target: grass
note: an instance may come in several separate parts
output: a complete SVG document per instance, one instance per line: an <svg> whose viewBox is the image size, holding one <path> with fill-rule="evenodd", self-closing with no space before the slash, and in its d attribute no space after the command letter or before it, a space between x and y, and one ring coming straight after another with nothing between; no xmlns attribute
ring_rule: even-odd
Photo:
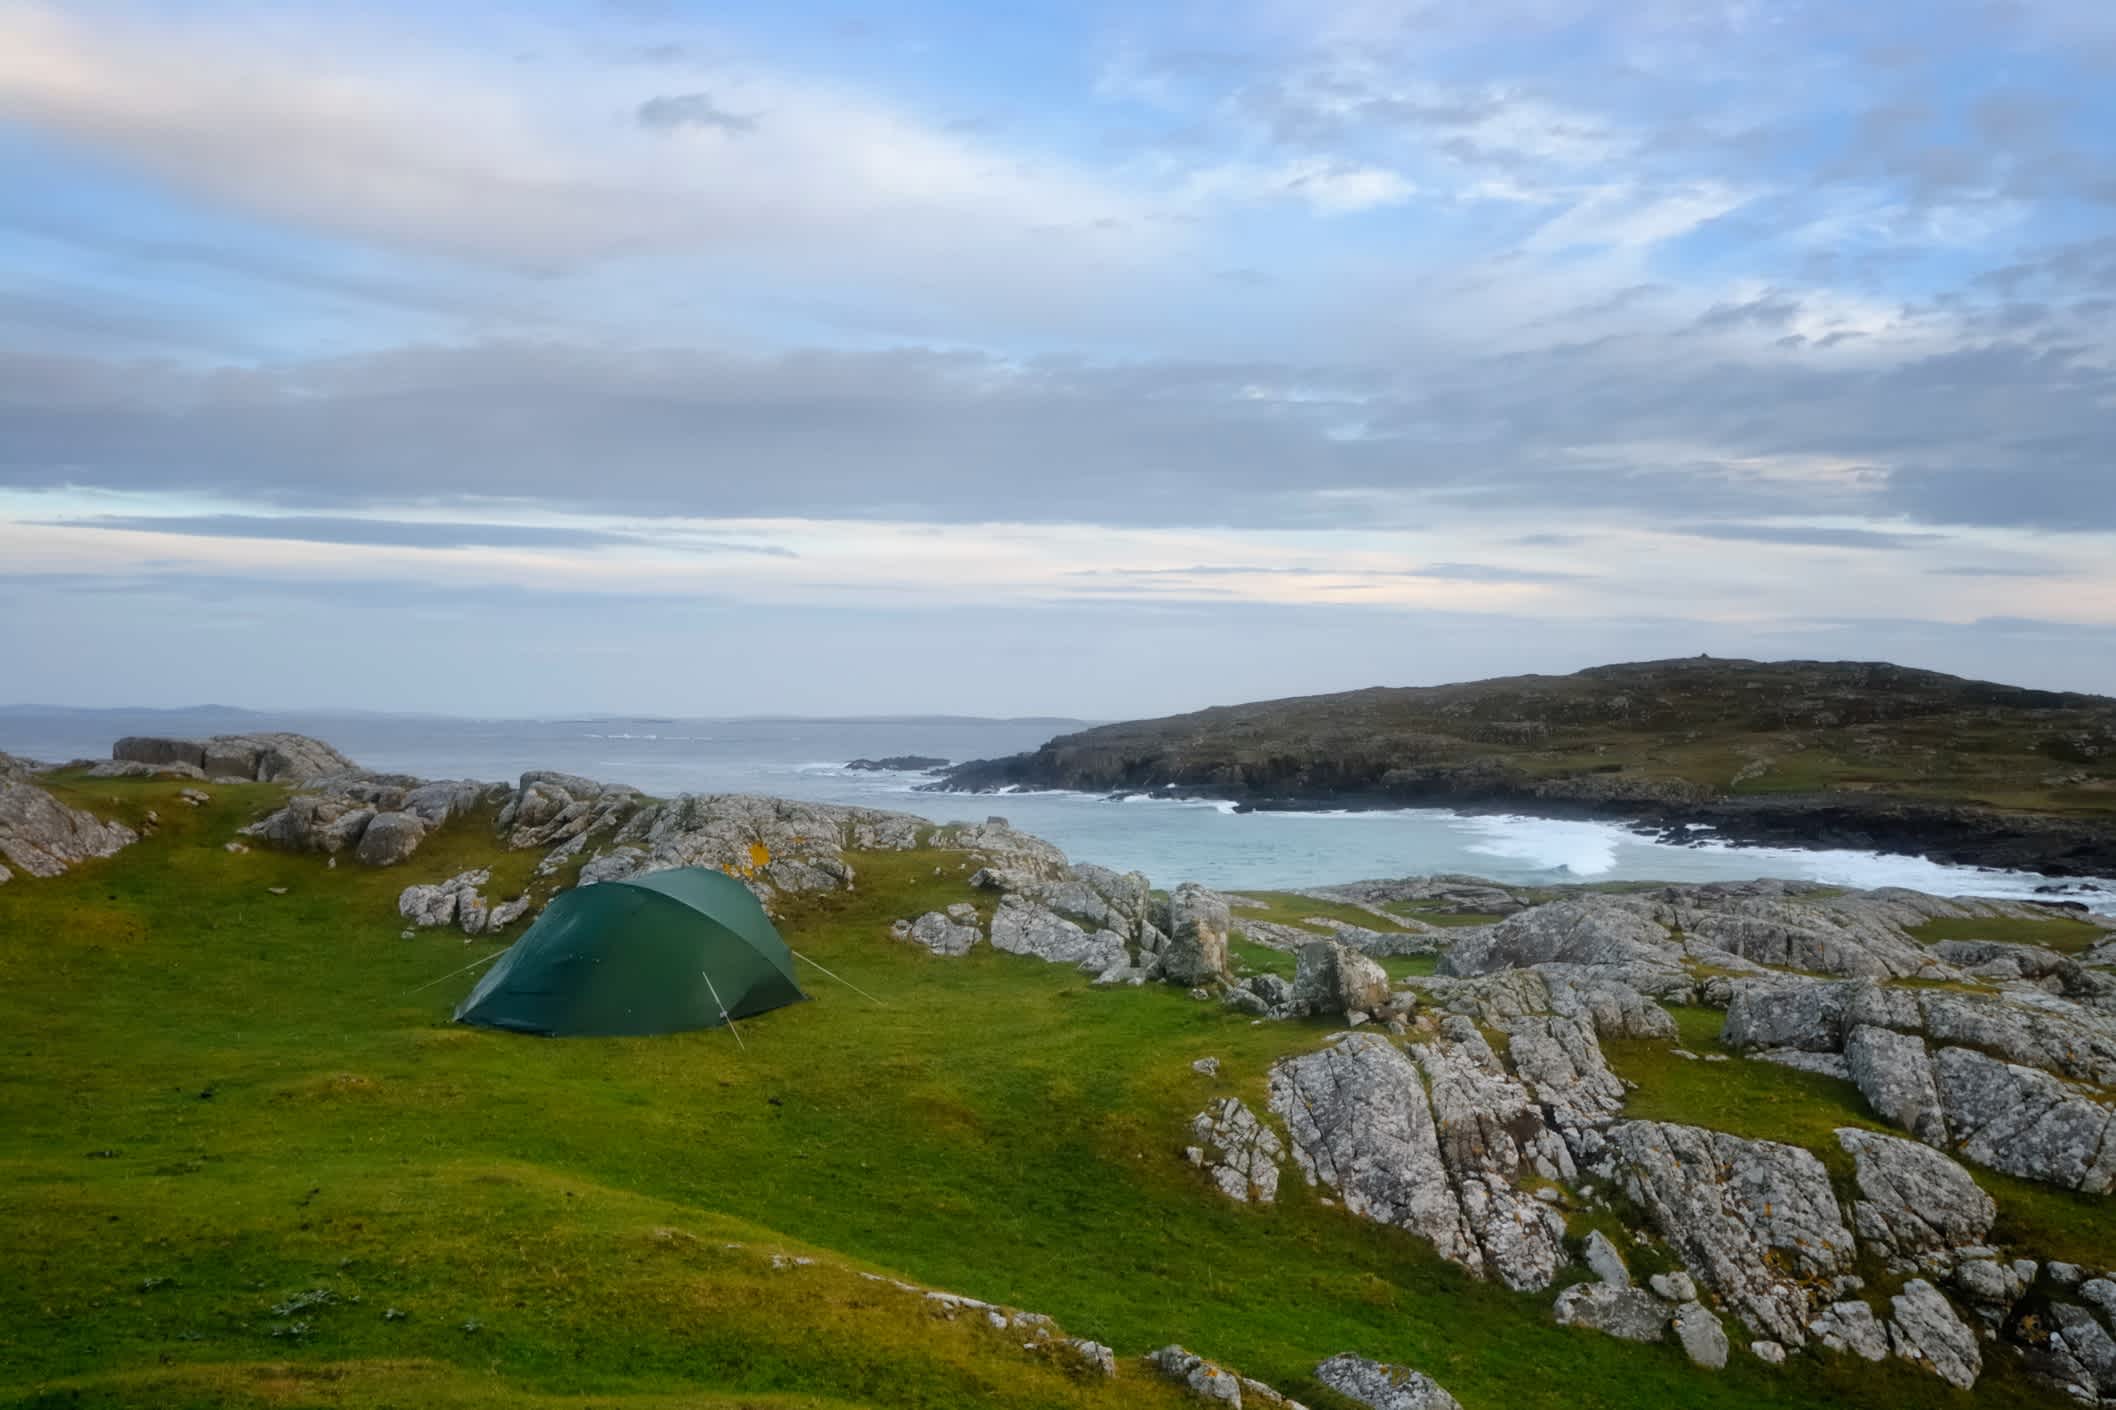
<svg viewBox="0 0 2116 1410"><path fill-rule="evenodd" d="M2043 919L2010 918L1946 918L1930 920L1907 928L1909 934L1922 943L1933 944L1945 941L1986 941L2035 945L2068 955L2083 953L2112 933L2095 923L2059 916Z"/></svg>
<svg viewBox="0 0 2116 1410"><path fill-rule="evenodd" d="M1466 912L1448 909L1444 903L1432 901L1381 902L1383 908L1405 918L1440 927L1462 927L1495 924L1505 917L1495 913Z"/></svg>
<svg viewBox="0 0 2116 1410"><path fill-rule="evenodd" d="M1177 1340L1322 1407L1341 1406L1308 1379L1319 1358L1346 1349L1425 1368L1473 1410L1488 1408L1968 1403L1914 1370L1804 1359L1779 1372L1740 1357L1721 1375L1696 1373L1672 1346L1643 1347L1552 1325L1547 1300L1471 1281L1411 1236L1350 1218L1289 1179L1275 1208L1240 1208L1214 1195L1180 1156L1189 1117L1215 1095L1260 1099L1269 1062L1320 1041L1325 1024L1256 1024L1167 988L1096 991L1076 972L987 951L950 961L888 939L888 921L968 896L951 859L924 852L857 857L858 888L794 906L782 920L792 944L885 1000L879 1007L810 974L812 1001L721 1030L650 1039L540 1041L446 1024L470 978L446 976L494 947L442 931L400 939L396 891L496 857L481 826L452 825L403 867L382 871L264 852L231 857L220 845L279 795L269 786L218 786L207 809L178 805L172 785L123 779L66 788L118 812L160 811L158 835L60 879L0 886L0 1267L0 1404L55 1406L340 1405L727 1407L1176 1405L1136 1364L1112 1387L1082 1380L969 1318L946 1322L862 1268L1038 1311L1129 1356ZM2038 1404L2038 1393L1999 1370L1975 1398L1982 1405ZM1222 1061L1218 1080L1189 1070L1206 1055ZM819 1261L775 1269L772 1254Z"/></svg>

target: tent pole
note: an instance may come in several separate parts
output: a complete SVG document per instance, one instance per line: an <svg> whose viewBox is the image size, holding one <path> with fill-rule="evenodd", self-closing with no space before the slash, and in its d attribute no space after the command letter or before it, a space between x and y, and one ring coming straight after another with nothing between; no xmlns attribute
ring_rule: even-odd
<svg viewBox="0 0 2116 1410"><path fill-rule="evenodd" d="M828 976L847 986L879 1006L884 1006L881 1001L857 986L839 976L804 954L789 947L789 952L811 964Z"/></svg>
<svg viewBox="0 0 2116 1410"><path fill-rule="evenodd" d="M407 994L416 993L467 972L491 961L506 953L511 946L496 951L457 970L409 990Z"/></svg>
<svg viewBox="0 0 2116 1410"><path fill-rule="evenodd" d="M710 973L702 970L701 974L705 979L719 1009L721 1015L738 1043L738 1047L746 1051L746 1045L741 1038L732 1016L726 1009L710 977Z"/></svg>

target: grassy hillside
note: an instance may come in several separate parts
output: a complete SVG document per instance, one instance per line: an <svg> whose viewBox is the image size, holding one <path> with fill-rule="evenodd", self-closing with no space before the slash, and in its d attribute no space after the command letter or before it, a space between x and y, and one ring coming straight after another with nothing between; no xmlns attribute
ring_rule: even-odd
<svg viewBox="0 0 2116 1410"><path fill-rule="evenodd" d="M451 974L497 949L441 931L401 939L395 892L492 854L477 824L455 824L406 867L383 872L220 846L278 790L216 786L205 810L178 805L173 784L96 780L65 791L136 821L156 808L161 831L109 861L0 892L0 1267L0 1405L798 1407L1176 1405L1135 1363L1107 1386L858 1272L873 1271L1044 1313L1131 1356L1176 1340L1327 1407L1306 1376L1320 1356L1350 1349L1427 1368L1474 1410L1681 1404L1702 1407L1972 1404L1916 1371L1807 1359L1775 1372L1742 1355L1719 1376L1694 1371L1675 1347L1634 1345L1550 1324L1547 1301L1473 1282L1408 1236L1353 1219L1288 1180L1278 1208L1240 1209L1215 1196L1179 1156L1189 1115L1223 1091L1259 1100L1269 1061L1319 1042L1324 1026L1251 1023L1162 987L1098 992L1067 970L987 951L949 961L888 939L888 920L971 895L960 857L933 851L861 857L858 891L815 900L785 919L790 943L883 999L875 1006L807 970L812 1001L721 1031L640 1040L538 1040L447 1025L472 976ZM1973 1404L2037 1404L2040 1394L1998 1369ZM1217 1082L1189 1070L1204 1055L1222 1059Z"/></svg>
<svg viewBox="0 0 2116 1410"><path fill-rule="evenodd" d="M950 776L958 788L1023 783L1094 790L1174 788L1263 803L1306 802L1495 804L1712 823L1757 840L1897 844L1979 860L2081 871L2116 861L2116 699L2015 688L1879 663L1757 662L1697 658L1599 667L1568 676L1521 676L1437 687L1373 689L1223 707L1168 718L1113 724L1057 738L1030 754L964 766Z"/></svg>

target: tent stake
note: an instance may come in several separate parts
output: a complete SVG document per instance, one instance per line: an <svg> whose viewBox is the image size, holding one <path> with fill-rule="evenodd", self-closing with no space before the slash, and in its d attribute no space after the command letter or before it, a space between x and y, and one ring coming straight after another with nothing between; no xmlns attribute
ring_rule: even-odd
<svg viewBox="0 0 2116 1410"><path fill-rule="evenodd" d="M857 986L839 976L804 954L789 947L789 952L811 964L828 976L852 989L856 993L868 998L879 1006L884 1006L881 1001Z"/></svg>
<svg viewBox="0 0 2116 1410"><path fill-rule="evenodd" d="M724 1003L720 998L708 972L701 971L702 978L704 977L719 1009L721 1015L738 1043L738 1047L746 1051L746 1045L740 1037L739 1032L732 1017L725 1008Z"/></svg>

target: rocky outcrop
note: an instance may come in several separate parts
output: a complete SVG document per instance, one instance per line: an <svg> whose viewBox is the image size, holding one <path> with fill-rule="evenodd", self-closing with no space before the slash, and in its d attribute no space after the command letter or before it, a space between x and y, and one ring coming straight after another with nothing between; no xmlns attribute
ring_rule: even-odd
<svg viewBox="0 0 2116 1410"><path fill-rule="evenodd" d="M1458 1401L1428 1375L1406 1367L1368 1360L1343 1352L1317 1365L1315 1379L1340 1396L1372 1410L1462 1410Z"/></svg>
<svg viewBox="0 0 2116 1410"><path fill-rule="evenodd" d="M1287 1127L1298 1167L1309 1184L1330 1187L1354 1215L1407 1229L1432 1243L1443 1257L1481 1271L1484 1258L1451 1187L1422 1081L1408 1057L1379 1035L1358 1032L1334 1036L1322 1050L1275 1063L1270 1076L1270 1105Z"/></svg>
<svg viewBox="0 0 2116 1410"><path fill-rule="evenodd" d="M2111 1139L2116 1110L2041 1070L1999 1061L1966 1048L1943 1048L1935 1058L1937 1084L1950 1137L1961 1154L1991 1168L2094 1193L2106 1193L2116 1186L2116 1140Z"/></svg>
<svg viewBox="0 0 2116 1410"><path fill-rule="evenodd" d="M1186 1389L1198 1400L1239 1410L1243 1407L1281 1407L1285 1410L1306 1410L1305 1406L1284 1396L1265 1383L1246 1377L1177 1345L1170 1345L1148 1354L1146 1361L1166 1379Z"/></svg>
<svg viewBox="0 0 2116 1410"><path fill-rule="evenodd" d="M1301 1012L1315 1014L1371 1013L1386 1004L1390 993L1387 972L1376 962L1334 940L1316 940L1302 945L1297 953L1296 970L1289 1001Z"/></svg>
<svg viewBox="0 0 2116 1410"><path fill-rule="evenodd" d="M1427 1081L1429 1103L1442 1158L1454 1186L1465 1224L1482 1252L1482 1263L1513 1289L1537 1289L1548 1286L1564 1261L1564 1222L1557 1212L1519 1186L1527 1176L1555 1183L1577 1173L1564 1140L1545 1123L1530 1092L1508 1072L1471 1021L1453 1015L1441 1024L1441 1041L1416 1045L1412 1052Z"/></svg>
<svg viewBox="0 0 2116 1410"><path fill-rule="evenodd" d="M1852 1028L1846 1037L1844 1051L1848 1075L1878 1117L1935 1146L1945 1143L1947 1127L1930 1058L1922 1038L1874 1025L1861 1025Z"/></svg>
<svg viewBox="0 0 2116 1410"><path fill-rule="evenodd" d="M1801 1346L1815 1314L1817 1291L1850 1269L1855 1247L1820 1160L1802 1148L1667 1123L1625 1122L1608 1131L1609 1172L1700 1281L1757 1334L1788 1346Z"/></svg>
<svg viewBox="0 0 2116 1410"><path fill-rule="evenodd" d="M428 824L416 813L407 810L373 814L361 832L355 855L361 863L372 866L391 866L407 860L417 849L428 831Z"/></svg>
<svg viewBox="0 0 2116 1410"><path fill-rule="evenodd" d="M516 803L534 798L527 815L547 821L527 823L520 807L500 817L512 837L527 836L565 846L574 837L587 837L601 850L581 868L581 883L588 884L677 867L698 866L724 871L744 881L768 906L777 895L845 889L854 883L854 871L844 854L850 850L903 850L917 845L932 829L924 820L905 814L737 794L681 795L663 802L645 802L629 789L598 786L591 794L582 781L542 774L525 776Z"/></svg>
<svg viewBox="0 0 2116 1410"><path fill-rule="evenodd" d="M1048 962L1071 965L1095 974L1128 966L1128 952L1122 936L1107 929L1090 933L1079 925L1012 893L1003 895L991 921L990 942L994 949L1007 953L1031 956Z"/></svg>
<svg viewBox="0 0 2116 1410"><path fill-rule="evenodd" d="M968 903L955 903L944 911L929 912L913 920L897 922L892 931L896 938L918 944L936 955L953 957L966 954L983 938L976 909Z"/></svg>
<svg viewBox="0 0 2116 1410"><path fill-rule="evenodd" d="M1239 1202L1266 1204L1275 1202L1284 1147L1275 1133L1241 1100L1229 1096L1195 1117L1190 1127L1194 1144L1185 1149L1185 1159L1205 1170L1222 1193Z"/></svg>
<svg viewBox="0 0 2116 1410"><path fill-rule="evenodd" d="M1184 883L1169 896L1166 932L1167 941L1160 951L1164 975L1170 983L1190 987L1221 981L1227 977L1227 944L1231 913L1224 898L1194 883Z"/></svg>
<svg viewBox="0 0 2116 1410"><path fill-rule="evenodd" d="M1579 1326L1623 1339L1649 1343L1664 1339L1674 1311L1646 1289L1596 1282L1576 1284L1562 1291L1554 1305L1554 1317L1560 1326Z"/></svg>
<svg viewBox="0 0 2116 1410"><path fill-rule="evenodd" d="M33 782L28 764L9 755L0 754L0 855L15 869L30 877L53 877L79 862L109 856L138 840L138 833L123 824L103 822L90 813L59 802L50 792Z"/></svg>
<svg viewBox="0 0 2116 1410"><path fill-rule="evenodd" d="M1852 1227L1865 1245L1910 1263L1927 1254L1983 1244L1997 1215L1997 1206L1960 1165L1928 1147L1908 1140L1854 1128L1840 1128L1834 1133L1840 1146L1854 1158L1857 1197L1852 1206Z"/></svg>
<svg viewBox="0 0 2116 1410"><path fill-rule="evenodd" d="M330 745L308 736L283 731L213 736L202 740L159 737L125 737L113 745L112 759L156 766L180 765L198 769L202 777L265 781L303 782L327 776L359 772L357 765Z"/></svg>
<svg viewBox="0 0 2116 1410"><path fill-rule="evenodd" d="M491 879L489 870L480 868L461 873L437 884L408 886L399 894L398 913L414 927L431 928L455 926L468 936L497 933L527 913L534 903L528 894L494 905L481 892Z"/></svg>
<svg viewBox="0 0 2116 1410"><path fill-rule="evenodd" d="M1982 1370L1982 1358L1976 1334L1959 1316L1935 1286L1925 1279L1912 1279L1890 1301L1892 1315L1888 1327L1890 1343L1896 1356L1923 1366L1961 1390L1973 1387Z"/></svg>

